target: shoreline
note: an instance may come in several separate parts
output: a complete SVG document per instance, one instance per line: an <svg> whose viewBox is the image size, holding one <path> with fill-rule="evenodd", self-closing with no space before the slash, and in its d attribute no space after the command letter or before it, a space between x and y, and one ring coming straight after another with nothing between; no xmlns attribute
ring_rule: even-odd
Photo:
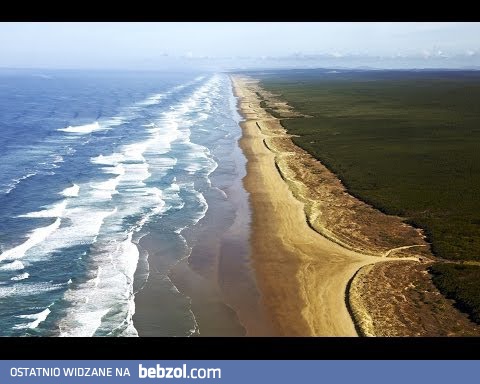
<svg viewBox="0 0 480 384"><path fill-rule="evenodd" d="M335 174L293 142L292 137L281 124L283 117L301 117L287 103L273 99L258 84L258 80L238 75L231 75L230 104L244 118L234 117L238 125L228 128L236 134L213 152L219 166L202 190L209 207L197 226L183 228L181 235L154 230L140 241L139 250L143 256L148 252L148 261L141 256L136 276L134 327L140 336L176 336L182 328L187 336L438 336L478 334L467 318L454 309L452 301L439 296L428 277L427 269L433 260L421 231L405 224L400 217L386 215L349 194ZM272 102L285 108L277 118L270 114ZM392 234L392 241L379 238L379 230ZM466 329L462 334L455 329Z"/></svg>
<svg viewBox="0 0 480 384"><path fill-rule="evenodd" d="M421 229L406 224L401 217L388 215L351 195L338 177L323 164L293 142L292 137L280 122L282 118L307 117L296 112L284 101L260 87L258 80L235 74L232 78L245 121L241 124L244 134L242 146L248 160L245 187L250 192L254 220L253 237L261 241L281 241L280 247L284 257L283 275L288 272L287 264L297 264L296 284L290 284L288 293L283 296L296 303L278 305L272 309L273 293L283 289L270 282L275 274L263 267L268 253L253 241L252 247L258 282L267 281L261 288L271 315L279 323L285 322L285 307L295 308L309 324L309 332L303 333L281 328L280 334L288 335L361 336L464 336L479 335L480 328L454 306L454 301L443 297L428 276L428 268L435 259ZM280 213L297 209L303 217L297 218L294 225L284 222L289 215ZM276 238L267 233L268 219L277 222L277 228L271 226L270 231L282 231L281 227L290 227ZM314 232L309 248L301 244L302 235L307 236L308 231ZM348 329L331 326L334 321L346 324L350 321L353 326ZM269 209L261 194L272 200L277 209ZM264 191L254 183L263 180ZM291 197L290 201L281 196L283 183L283 193ZM383 237L384 232L391 234L388 238ZM306 275L303 269L311 269ZM295 321L292 314L289 321ZM296 231L298 236L291 238ZM271 113L275 109L275 118Z"/></svg>
<svg viewBox="0 0 480 384"><path fill-rule="evenodd" d="M279 124L278 119L272 117L261 107L257 96L247 85L253 81L232 75L232 82L239 101L239 109L245 120L241 124L243 135L239 143L247 159L247 174L244 179L244 187L250 194L250 200L252 207L252 262L256 271L263 302L279 335L292 336L357 336L354 320L348 310L345 297L350 279L364 266L381 261L379 257L366 255L343 247L323 236L308 224L303 202L299 201L292 192L288 182L282 177L281 166L277 163L274 152L270 149L265 140L269 138L264 129L263 124Z"/></svg>
<svg viewBox="0 0 480 384"><path fill-rule="evenodd" d="M237 113L237 100L229 88L230 108L235 114L235 123L230 122L230 129L223 134L219 133L217 145L211 151L218 165L208 177L209 181L197 186L201 192L208 206L204 216L194 225L185 227L180 233L154 231L142 239L140 246L148 252L148 261L141 258L140 262L148 264L143 269L149 270L149 275L144 285L135 295L136 310L132 320L139 336L178 336L178 329L187 329L183 324L195 324L183 336L271 336L273 332L259 300L254 271L251 265L249 244L251 213L247 193L243 187L246 159L238 144L242 134L239 124L240 117ZM165 291L168 285L172 286L169 293ZM139 285L142 276L137 274Z"/></svg>

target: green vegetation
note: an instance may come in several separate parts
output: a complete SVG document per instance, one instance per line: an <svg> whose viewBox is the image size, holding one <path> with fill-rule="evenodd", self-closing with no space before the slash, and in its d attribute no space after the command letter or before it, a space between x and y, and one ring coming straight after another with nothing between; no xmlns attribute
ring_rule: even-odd
<svg viewBox="0 0 480 384"><path fill-rule="evenodd" d="M286 99L297 111L314 117L285 119L281 122L291 134L299 135L294 141L321 161L339 176L351 193L387 213L406 217L410 223L425 229L437 256L451 260L480 259L480 72L428 72L380 71L329 73L318 70L299 72L291 71L263 76L262 86Z"/></svg>
<svg viewBox="0 0 480 384"><path fill-rule="evenodd" d="M313 117L285 119L281 122L289 132L299 136L294 138L295 143L309 152L336 173L352 194L387 213L405 217L408 222L425 230L436 256L452 260L480 260L480 71L359 71L295 70L253 74L261 79L261 86L275 94L279 94L298 111ZM456 299L459 305L480 322L480 266L436 265L432 270L435 274L434 281L443 293Z"/></svg>
<svg viewBox="0 0 480 384"><path fill-rule="evenodd" d="M480 267L472 265L452 264L442 264L438 263L429 269L433 276L433 282L444 294L448 298L455 299L458 308L470 314L471 318L478 323L480 323L480 297L479 293L480 271Z"/></svg>

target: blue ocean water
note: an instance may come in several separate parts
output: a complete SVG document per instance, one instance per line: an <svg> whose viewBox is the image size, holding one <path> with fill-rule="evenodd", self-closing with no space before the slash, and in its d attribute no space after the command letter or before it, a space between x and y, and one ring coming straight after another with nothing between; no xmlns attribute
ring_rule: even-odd
<svg viewBox="0 0 480 384"><path fill-rule="evenodd" d="M201 190L211 185L209 176L218 167L218 160L211 152L227 136L230 142L240 132L229 78L224 74L54 71L2 71L0 78L0 336L137 336L132 319L135 309L134 293L149 274L146 251L137 245L154 227L158 236L168 236L173 247L178 243L178 258L185 250L182 230L195 226L209 207ZM181 304L187 324L178 331L180 335L197 332L194 318L184 297Z"/></svg>

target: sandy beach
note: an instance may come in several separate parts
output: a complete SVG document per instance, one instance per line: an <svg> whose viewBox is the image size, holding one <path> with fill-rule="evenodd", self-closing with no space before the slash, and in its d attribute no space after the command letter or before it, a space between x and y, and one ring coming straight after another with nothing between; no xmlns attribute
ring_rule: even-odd
<svg viewBox="0 0 480 384"><path fill-rule="evenodd" d="M263 302L271 317L278 335L293 336L356 336L357 332L345 302L347 284L358 269L365 265L377 262L379 258L348 250L314 231L307 223L304 210L304 204L297 200L277 170L274 153L268 149L264 142L268 135L264 132L268 129L267 124L279 123L260 108L256 95L249 89L247 80L234 76L233 81L241 112L246 120L242 125L244 134L239 143L247 158L247 175L244 180L245 187L249 193L253 212L251 233L252 261L256 271Z"/></svg>

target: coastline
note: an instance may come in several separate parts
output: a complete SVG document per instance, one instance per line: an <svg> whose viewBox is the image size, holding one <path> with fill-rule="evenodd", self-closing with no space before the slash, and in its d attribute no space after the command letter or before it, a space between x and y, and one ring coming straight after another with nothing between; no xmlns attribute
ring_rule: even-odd
<svg viewBox="0 0 480 384"><path fill-rule="evenodd" d="M140 336L313 336L387 336L468 335L476 333L467 317L454 309L451 301L439 296L428 277L427 269L432 260L422 232L405 224L400 217L386 215L351 196L336 176L321 163L295 144L281 123L282 116L299 117L285 102L274 101L285 109L279 118L273 116L257 80L236 75L230 77L230 107L242 113L243 122L236 113L235 122L216 139L223 141L212 150L218 166L211 174L208 183L198 184L208 207L198 224L174 233L153 230L139 242L141 256L135 279L136 286L134 324ZM381 231L393 234L390 242L377 236Z"/></svg>
<svg viewBox="0 0 480 384"><path fill-rule="evenodd" d="M265 304L280 335L363 336L455 336L480 335L480 328L454 306L454 302L442 296L429 277L427 269L435 259L422 231L405 224L401 217L387 215L349 194L337 176L311 155L295 145L279 119L306 116L297 113L285 102L261 88L256 79L234 74L232 79L245 121L241 124L244 134L240 144L247 158L247 175L243 183L249 193L253 212L252 239L252 258ZM295 276L289 283L284 281L285 276ZM275 109L275 118L271 113Z"/></svg>
<svg viewBox="0 0 480 384"><path fill-rule="evenodd" d="M348 282L361 267L381 261L378 257L367 255L347 249L319 234L307 223L303 203L296 198L279 172L274 153L266 145L268 126L279 125L279 121L271 116L262 108L254 91L249 88L249 80L233 75L232 80L236 95L239 99L239 108L245 119L241 124L243 135L239 143L247 159L247 174L244 180L244 186L249 193L252 210L251 244L252 250L252 262L256 272L263 303L267 310L279 336L356 336L357 332L353 321L348 311L345 300Z"/></svg>
<svg viewBox="0 0 480 384"><path fill-rule="evenodd" d="M232 92L230 82L227 78L230 111L236 115L223 130L211 130L216 136L216 145L210 149L218 166L208 175L209 182L196 184L208 206L202 218L194 226L188 226L179 232L173 233L159 229L143 237L139 245L141 250L148 252L148 261L141 257L136 276L137 287L135 298L136 311L133 317L134 325L140 336L271 336L273 332L260 302L253 269L250 262L249 244L251 213L247 194L241 182L246 173L245 166L246 160L237 142L241 135L241 130L238 124L240 117L237 112L237 101Z"/></svg>

